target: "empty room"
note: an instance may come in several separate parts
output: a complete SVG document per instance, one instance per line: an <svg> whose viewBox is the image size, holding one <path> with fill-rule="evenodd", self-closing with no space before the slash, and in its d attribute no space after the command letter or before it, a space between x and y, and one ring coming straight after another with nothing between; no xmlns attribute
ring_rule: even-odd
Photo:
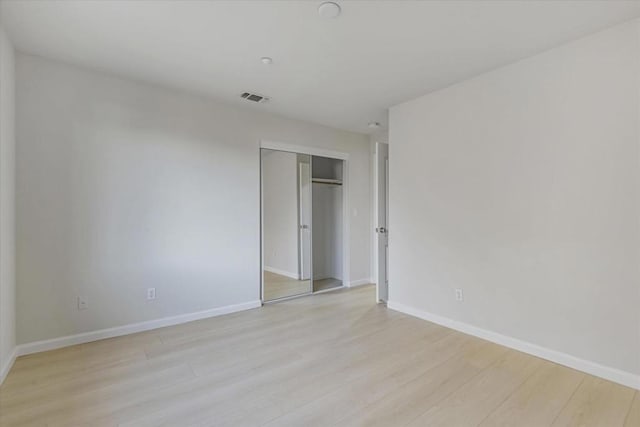
<svg viewBox="0 0 640 427"><path fill-rule="evenodd" d="M0 0L0 427L213 426L545 427L550 426L640 427L640 1L614 0L333 0Z"/></svg>

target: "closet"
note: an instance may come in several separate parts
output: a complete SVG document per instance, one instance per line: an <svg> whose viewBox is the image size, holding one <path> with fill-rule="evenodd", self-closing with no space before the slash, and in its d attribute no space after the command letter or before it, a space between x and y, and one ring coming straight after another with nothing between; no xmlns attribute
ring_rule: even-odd
<svg viewBox="0 0 640 427"><path fill-rule="evenodd" d="M313 221L312 236L313 248L312 252L313 274L313 291L316 292L342 286L343 270L342 265L343 255L342 251L343 241L342 237L343 227L342 221L343 209L343 160L313 156L312 161L312 215Z"/></svg>
<svg viewBox="0 0 640 427"><path fill-rule="evenodd" d="M262 148L261 153L262 268L262 295L265 302L339 288L343 285L343 184L344 160Z"/></svg>

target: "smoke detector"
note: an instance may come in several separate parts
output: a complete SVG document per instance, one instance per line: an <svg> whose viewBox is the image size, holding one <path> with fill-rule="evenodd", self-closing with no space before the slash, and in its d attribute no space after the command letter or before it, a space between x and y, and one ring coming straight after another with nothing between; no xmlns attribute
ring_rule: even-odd
<svg viewBox="0 0 640 427"><path fill-rule="evenodd" d="M322 18L331 19L335 18L339 16L341 12L341 7L337 3L328 1L320 4L318 8L318 13Z"/></svg>
<svg viewBox="0 0 640 427"><path fill-rule="evenodd" d="M270 98L260 95L252 93L246 92L245 92L240 95L243 99L254 102L259 103L263 103L268 102Z"/></svg>

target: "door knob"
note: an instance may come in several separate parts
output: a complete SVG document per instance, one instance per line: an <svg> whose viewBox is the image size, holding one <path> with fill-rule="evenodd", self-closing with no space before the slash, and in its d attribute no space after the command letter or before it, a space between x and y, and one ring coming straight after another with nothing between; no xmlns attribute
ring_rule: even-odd
<svg viewBox="0 0 640 427"><path fill-rule="evenodd" d="M388 230L384 227L378 227L377 229L376 227L376 232L379 233L386 233L387 231Z"/></svg>

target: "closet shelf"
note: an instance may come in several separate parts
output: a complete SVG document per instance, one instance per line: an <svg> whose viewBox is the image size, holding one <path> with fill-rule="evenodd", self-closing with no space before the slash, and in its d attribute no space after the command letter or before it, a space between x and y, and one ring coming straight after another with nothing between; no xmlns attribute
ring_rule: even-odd
<svg viewBox="0 0 640 427"><path fill-rule="evenodd" d="M335 185L341 185L343 184L341 180L333 179L316 178L312 178L312 183L328 184Z"/></svg>

